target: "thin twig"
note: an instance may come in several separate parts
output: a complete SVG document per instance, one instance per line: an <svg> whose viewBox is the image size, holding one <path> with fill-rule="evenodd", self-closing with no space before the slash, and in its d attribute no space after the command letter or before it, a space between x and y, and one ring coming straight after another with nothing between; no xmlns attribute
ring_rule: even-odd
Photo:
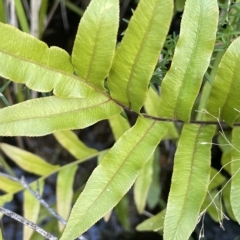
<svg viewBox="0 0 240 240"><path fill-rule="evenodd" d="M58 219L65 227L67 223L65 219L61 217L58 213L51 208L48 203L47 203L43 200L38 192L33 190L29 184L28 184L23 176L19 179L10 175L0 172L0 176L2 176L19 183L31 193L40 203L43 207L45 207L50 214L57 219ZM87 239L83 236L79 236L78 239L81 240L85 240Z"/></svg>
<svg viewBox="0 0 240 240"><path fill-rule="evenodd" d="M58 238L52 235L41 228L32 222L17 214L11 211L0 206L0 212L1 212L6 215L12 218L13 219L18 220L16 221L20 222L25 225L30 227L31 228L35 231L42 235L44 237L50 240L58 240Z"/></svg>

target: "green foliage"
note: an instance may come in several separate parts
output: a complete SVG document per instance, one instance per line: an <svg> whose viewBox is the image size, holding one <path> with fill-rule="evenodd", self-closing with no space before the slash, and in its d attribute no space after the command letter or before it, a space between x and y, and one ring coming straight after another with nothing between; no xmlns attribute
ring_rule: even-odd
<svg viewBox="0 0 240 240"><path fill-rule="evenodd" d="M4 143L0 144L1 151L23 169L41 176L31 184L34 188L39 181L43 189L43 180L54 173L58 173L57 187L57 208L59 213L69 220L61 235L61 239L74 239L83 233L112 210L121 200L136 181L134 188L135 202L138 210L141 214L146 206L149 192L156 187L156 173L158 169L154 158L159 142L163 139L179 139L174 159L174 167L170 191L166 209L138 226L137 230L163 230L164 238L184 240L189 238L203 212L207 211L217 221L222 219L212 203L220 207L218 186L224 190L224 199L227 212L240 223L239 188L240 175L239 170L239 110L240 74L239 70L240 40L237 36L238 5L233 4L232 11L235 17L220 18L223 22L227 21L236 31L232 34L223 33L222 24L218 26L219 16L217 0L186 0L179 37L167 37L173 13L173 1L153 0L149 1L141 0L130 21L121 43L115 51L119 17L119 2L115 0L92 0L80 23L71 56L62 49L55 47L50 48L43 42L6 24L0 23L1 38L0 45L0 76L17 83L24 84L31 89L43 93L43 97L29 100L0 109L0 136L41 136L53 133L55 137L77 160L64 166L52 165L36 155ZM99 152L84 145L71 130L85 128L104 119L108 119L116 141L113 147L105 152ZM232 140L224 140L233 147L223 149L226 164L232 166L227 168L232 177L230 185L222 175L217 176L210 166L211 154L211 142L218 124L225 124L233 127ZM84 188L71 210L73 195L72 187L78 164L95 156L103 158L89 178ZM0 189L7 193L0 197L1 204L11 200L13 194L23 189L19 184L1 175ZM31 211L25 211L25 216L37 222L40 206L25 193L25 204L33 206ZM137 122L131 128L124 111L137 115ZM229 36L230 40L219 49L220 31L222 39ZM0 98L7 103L4 94L8 81L0 89ZM194 111L206 106L207 111L200 112L195 118ZM174 125L175 120L182 124L182 129ZM26 232L26 239L31 237L32 232ZM184 1L178 1L180 8ZM60 233L64 226L59 225ZM150 205L156 205L156 199ZM159 62L160 52L163 56ZM171 62L169 71L167 65Z"/></svg>

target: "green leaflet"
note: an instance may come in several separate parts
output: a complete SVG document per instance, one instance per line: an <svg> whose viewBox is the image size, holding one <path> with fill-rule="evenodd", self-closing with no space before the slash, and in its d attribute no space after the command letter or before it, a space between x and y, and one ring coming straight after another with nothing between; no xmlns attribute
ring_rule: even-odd
<svg viewBox="0 0 240 240"><path fill-rule="evenodd" d="M210 150L211 146L210 144L201 144L201 142L211 142L213 136L215 131L215 126L205 126L189 124L185 124L180 138L174 161L174 167L171 187L168 199L167 210L164 225L164 239L179 240L183 239L184 240L188 238L196 226L200 209L207 192L210 173L210 164L211 154Z"/></svg>
<svg viewBox="0 0 240 240"><path fill-rule="evenodd" d="M139 112L145 100L148 88L149 81L151 77L158 59L159 55L167 34L172 17L173 11L173 0L149 0L147 1L141 0L133 16L130 21L122 41L116 52L108 80L108 85L110 89L111 95L114 99L129 107L135 111ZM165 23L159 27L161 22Z"/></svg>
<svg viewBox="0 0 240 240"><path fill-rule="evenodd" d="M232 144L235 148L232 149L232 155L231 170L232 176L231 189L230 198L233 212L235 217L239 224L240 222L240 211L239 213L240 205L240 200L239 202L240 196L240 187L239 189L240 183L240 153L238 149L234 149L237 148L239 148L240 144L240 127L234 127L232 133Z"/></svg>
<svg viewBox="0 0 240 240"><path fill-rule="evenodd" d="M16 82L26 84L31 89L42 92L49 92L53 90L54 94L60 97L84 97L94 90L86 81L73 75L73 67L70 61L70 56L62 49L55 47L48 48L46 44L28 34L24 33L9 25L0 23L1 38L0 45L0 75L5 78L9 79Z"/></svg>
<svg viewBox="0 0 240 240"><path fill-rule="evenodd" d="M37 222L40 210L41 205L39 200L38 200L27 190L26 189L23 193L24 199L23 203L24 217L34 223L37 224ZM33 229L26 225L24 225L23 230L23 238L24 240L28 240L31 239L32 234L33 236L34 231ZM43 191L44 185L44 181L38 181L40 182L35 182L35 184L32 184L31 188L35 191L36 191L41 195Z"/></svg>
<svg viewBox="0 0 240 240"><path fill-rule="evenodd" d="M80 22L74 45L72 55L72 62L77 73L79 77L88 81L92 83L99 88L104 89L104 80L108 75L111 65L113 57L115 52L117 32L118 28L119 16L119 0L94 0L96 1L91 1Z"/></svg>
<svg viewBox="0 0 240 240"><path fill-rule="evenodd" d="M218 20L218 9L217 0L208 1L210 0L186 0L185 7L181 24L181 29L179 39L176 46L175 51L170 70L166 74L161 86L161 98L159 112L159 116L169 118L179 119L184 121L189 122L192 108L201 86L203 76L208 67L215 42Z"/></svg>
<svg viewBox="0 0 240 240"><path fill-rule="evenodd" d="M68 219L71 210L72 204L73 190L73 186L75 174L78 167L77 165L74 165L70 167L65 169L64 169L58 173L57 182L57 188L56 192L57 202L57 211L59 215L65 219ZM65 226L60 222L58 222L60 232L62 232Z"/></svg>
<svg viewBox="0 0 240 240"><path fill-rule="evenodd" d="M152 155L150 159L144 166L140 172L135 182L134 187L134 200L137 210L139 214L142 214L145 208L148 194L148 192L152 182L153 166L154 155Z"/></svg>
<svg viewBox="0 0 240 240"><path fill-rule="evenodd" d="M160 123L150 119L145 119L140 117L134 127L133 127L123 134L123 135L108 152L103 160L98 167L94 170L87 183L85 188L79 197L72 209L71 214L66 227L60 240L69 240L74 239L92 226L97 221L112 209L117 204L130 188L134 182L139 172L151 156L160 140L166 132L167 128L164 123Z"/></svg>
<svg viewBox="0 0 240 240"><path fill-rule="evenodd" d="M78 137L74 132L70 131L58 131L53 134L54 136L61 145L63 147L73 156L77 159L84 159L84 158L97 152L97 150L92 148L87 147Z"/></svg>
<svg viewBox="0 0 240 240"><path fill-rule="evenodd" d="M0 110L0 135L5 136L42 136L56 131L83 128L93 124L98 121L118 114L122 110L115 103L105 96L97 93L95 93L86 98L82 98L64 99L53 96L51 97L40 98L26 101Z"/></svg>
<svg viewBox="0 0 240 240"><path fill-rule="evenodd" d="M239 91L240 93L240 70L239 66L240 60L240 37L231 44L225 53L220 63L215 77L214 82L209 99L207 105L207 111L216 117L220 117L222 121L223 120L228 124L232 126L233 124L240 115L234 108L239 108L240 104ZM212 120L212 116L205 117ZM218 115L220 111L220 116Z"/></svg>
<svg viewBox="0 0 240 240"><path fill-rule="evenodd" d="M0 149L12 160L19 166L26 171L39 175L46 175L59 168L59 166L50 164L43 159L36 155L21 149L4 143L0 143Z"/></svg>
<svg viewBox="0 0 240 240"><path fill-rule="evenodd" d="M154 216L150 218L139 224L136 228L139 231L161 231L163 230L164 220L166 212L166 209L163 210Z"/></svg>

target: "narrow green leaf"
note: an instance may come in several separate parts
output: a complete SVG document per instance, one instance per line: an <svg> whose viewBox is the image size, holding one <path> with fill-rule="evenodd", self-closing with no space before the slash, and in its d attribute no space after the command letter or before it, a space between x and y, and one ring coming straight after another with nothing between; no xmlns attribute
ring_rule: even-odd
<svg viewBox="0 0 240 240"><path fill-rule="evenodd" d="M231 186L231 182L229 182L225 187L223 190L222 195L225 209L226 209L227 214L233 221L237 221L232 210L231 202L230 198Z"/></svg>
<svg viewBox="0 0 240 240"><path fill-rule="evenodd" d="M42 39L42 37L45 25L45 21L47 13L48 6L48 2L50 1L47 0L41 0L41 4L39 12L39 39Z"/></svg>
<svg viewBox="0 0 240 240"><path fill-rule="evenodd" d="M39 201L27 190L26 189L23 193L24 199L23 205L24 215L25 218L36 224L38 219L39 214L41 205ZM33 236L34 231L33 229L28 227L29 226L24 225L23 230L23 238L24 240L28 240L31 239L32 234ZM35 191L39 191L38 192L41 196L43 189L44 185L44 181L40 181L32 185L31 184L31 188Z"/></svg>
<svg viewBox="0 0 240 240"><path fill-rule="evenodd" d="M231 44L225 53L220 63L215 77L214 82L209 99L207 105L207 111L211 113L214 117L219 117L227 123L227 124L232 125L240 115L234 108L239 108L240 104L239 91L240 93L240 70L239 65L240 57L239 59L240 53L240 37ZM211 116L207 115L207 119L213 120Z"/></svg>
<svg viewBox="0 0 240 240"><path fill-rule="evenodd" d="M56 189L57 195L56 193L57 199L57 213L65 219L68 219L71 210L72 204L73 190L73 186L75 174L77 167L78 166L74 165L70 167L63 170L59 172L57 179L57 191ZM64 228L64 225L59 222L58 224L60 232L62 232Z"/></svg>
<svg viewBox="0 0 240 240"><path fill-rule="evenodd" d="M232 157L231 168L232 176L231 189L230 198L233 212L235 217L238 222L239 224L240 222L240 210L239 212L240 206L240 200L239 202L240 196L240 187L239 189L240 183L240 151L237 149L233 148L232 151ZM239 148L240 144L240 127L234 127L232 133L232 142L233 146Z"/></svg>
<svg viewBox="0 0 240 240"><path fill-rule="evenodd" d="M62 146L68 151L77 159L84 159L84 158L97 152L97 150L92 148L87 147L78 137L74 132L70 131L58 131L53 134L54 136L61 145Z"/></svg>
<svg viewBox="0 0 240 240"><path fill-rule="evenodd" d="M83 128L93 124L98 121L105 119L120 113L121 109L115 103L105 96L97 93L85 98L64 99L53 96L51 97L40 98L26 101L0 110L0 135L5 136L42 136L56 131Z"/></svg>
<svg viewBox="0 0 240 240"><path fill-rule="evenodd" d="M9 25L0 23L1 38L0 45L0 75L5 78L14 81L14 82L26 84L31 89L41 92L49 92L53 90L54 94L60 97L85 97L94 89L86 81L73 75L73 67L70 60L70 57L67 52L59 48L55 47L48 48L46 44L28 34L24 33Z"/></svg>
<svg viewBox="0 0 240 240"><path fill-rule="evenodd" d="M142 214L145 208L147 199L148 193L152 180L153 169L153 165L154 155L152 155L150 159L144 166L140 172L139 172L138 176L134 185L134 200L137 210L139 214Z"/></svg>
<svg viewBox="0 0 240 240"><path fill-rule="evenodd" d="M26 171L39 175L46 175L55 170L59 168L59 166L50 164L48 163L43 159L36 155L21 149L4 143L0 143L0 149L12 160L19 166Z"/></svg>
<svg viewBox="0 0 240 240"><path fill-rule="evenodd" d="M66 7L80 16L83 16L84 12L84 10L79 7L75 4L70 1L72 0L66 0L65 3Z"/></svg>
<svg viewBox="0 0 240 240"><path fill-rule="evenodd" d="M117 204L130 188L134 182L139 172L151 156L162 137L166 133L167 129L166 125L153 120L140 117L134 127L125 132L109 151L98 167L94 170L87 183L85 188L79 197L72 210L69 220L61 238L61 240L65 240L73 239L87 230L97 221L112 209Z"/></svg>
<svg viewBox="0 0 240 240"><path fill-rule="evenodd" d="M75 41L73 48L72 57L72 61L75 70L80 78L82 78L92 83L99 88L104 89L104 80L108 75L111 65L113 57L115 52L117 32L118 31L119 13L119 0L92 0L89 5L82 18L81 19Z"/></svg>
<svg viewBox="0 0 240 240"><path fill-rule="evenodd" d="M150 218L139 224L136 228L137 231L161 231L163 230L165 214L166 214L166 209L163 210L154 216Z"/></svg>
<svg viewBox="0 0 240 240"><path fill-rule="evenodd" d="M15 7L17 14L20 25L22 30L27 33L30 33L30 30L28 22L26 13L25 12L22 1L16 0L14 0Z"/></svg>
<svg viewBox="0 0 240 240"><path fill-rule="evenodd" d="M123 118L121 115L117 115L115 116L114 116L108 119L110 124L111 129L112 129L115 140L117 141L123 134L124 133L130 128L130 125L127 119Z"/></svg>
<svg viewBox="0 0 240 240"><path fill-rule="evenodd" d="M185 124L180 138L174 161L174 167L171 187L168 200L167 209L164 225L164 239L179 239L177 240L188 239L197 224L200 209L207 192L210 175L210 161L211 157L210 144L201 144L201 142L211 142L214 134L215 126L205 126L189 124Z"/></svg>
<svg viewBox="0 0 240 240"><path fill-rule="evenodd" d="M166 74L161 86L161 98L159 112L159 116L164 117L178 119L189 122L193 106L196 98L199 92L204 74L208 67L215 42L218 20L218 7L217 0L208 1L210 0L186 0L185 7L181 24L181 29L179 39L176 46L170 70Z"/></svg>
<svg viewBox="0 0 240 240"><path fill-rule="evenodd" d="M4 0L0 0L0 22L6 23L7 22L6 15L5 2L4 4L5 1Z"/></svg>
<svg viewBox="0 0 240 240"><path fill-rule="evenodd" d="M112 97L116 100L129 107L135 111L139 112L145 100L149 83L165 39L168 32L173 13L173 0L149 0L147 1L141 0L133 16L130 21L121 43L116 52L108 81L108 85L110 89Z"/></svg>
<svg viewBox="0 0 240 240"><path fill-rule="evenodd" d="M0 227L0 240L4 239L2 237L2 232Z"/></svg>

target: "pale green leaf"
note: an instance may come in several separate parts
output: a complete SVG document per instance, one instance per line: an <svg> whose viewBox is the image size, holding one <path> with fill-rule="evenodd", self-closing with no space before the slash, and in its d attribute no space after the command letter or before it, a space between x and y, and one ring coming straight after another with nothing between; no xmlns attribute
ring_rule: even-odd
<svg viewBox="0 0 240 240"><path fill-rule="evenodd" d="M225 121L227 124L232 125L240 115L240 113L233 108L239 108L240 104L239 91L240 93L240 71L239 64L240 58L239 60L240 52L240 37L231 44L225 53L220 63L215 77L214 82L209 99L207 106L207 111L216 117L220 117L220 119ZM207 115L206 118L207 119L213 120L211 116Z"/></svg>
<svg viewBox="0 0 240 240"><path fill-rule="evenodd" d="M69 152L77 159L84 159L84 158L97 152L97 150L87 147L78 137L74 132L70 131L58 131L53 134L54 136L61 145L63 147Z"/></svg>
<svg viewBox="0 0 240 240"><path fill-rule="evenodd" d="M145 165L141 171L140 171L138 176L134 185L134 200L137 210L139 214L142 214L145 208L147 199L148 192L152 181L153 168L153 164L154 156L153 154L150 159Z"/></svg>
<svg viewBox="0 0 240 240"><path fill-rule="evenodd" d="M53 92L56 96L63 97L84 97L94 90L86 81L73 75L73 67L70 61L70 57L67 52L59 48L55 47L48 48L46 44L28 34L24 33L9 25L0 23L1 40L0 43L0 75L15 82L26 84L31 89L42 92L49 92L53 90Z"/></svg>
<svg viewBox="0 0 240 240"><path fill-rule="evenodd" d="M130 188L133 184L139 172L151 156L165 132L166 134L167 128L165 124L157 122L153 120L140 117L135 125L126 132L122 136L109 151L98 167L94 170L87 183L85 188L74 205L68 222L61 239L65 240L73 239L84 232L113 208L117 204Z"/></svg>
<svg viewBox="0 0 240 240"><path fill-rule="evenodd" d="M235 217L239 224L240 222L240 210L239 212L240 206L240 200L239 202L240 196L240 187L239 189L240 183L240 151L237 149L233 148L232 151L231 174L232 173L231 191L230 198L233 212ZM239 148L240 144L240 127L234 127L232 133L232 143L234 147Z"/></svg>
<svg viewBox="0 0 240 240"><path fill-rule="evenodd" d="M37 224L37 222L40 210L41 205L39 201L27 190L26 189L23 193L24 200L23 203L24 217L30 221L36 224ZM29 240L34 232L34 230L26 225L24 225L23 230L23 239L25 240ZM44 181L40 181L31 185L31 188L35 191L37 191L41 196L43 189L44 185Z"/></svg>
<svg viewBox="0 0 240 240"><path fill-rule="evenodd" d="M162 117L178 119L189 122L193 106L196 98L199 92L204 74L208 67L215 42L218 20L218 7L217 0L208 1L210 0L186 0L185 7L181 23L181 29L179 39L176 46L170 69L165 76L162 82L161 89L161 98L159 111L159 115Z"/></svg>
<svg viewBox="0 0 240 240"><path fill-rule="evenodd" d="M0 240L4 239L2 237L2 232L0 227Z"/></svg>
<svg viewBox="0 0 240 240"><path fill-rule="evenodd" d="M197 224L200 209L206 195L210 176L211 144L201 144L201 142L211 142L213 136L215 132L215 126L208 126L189 124L185 124L180 138L174 160L174 167L171 187L168 199L167 210L164 225L164 239L179 239L177 240L188 239Z"/></svg>
<svg viewBox="0 0 240 240"><path fill-rule="evenodd" d="M78 166L74 165L70 167L63 170L59 172L57 179L57 188L56 192L57 202L57 211L59 215L65 219L68 219L71 210L72 204L73 190L73 186L75 174L77 167ZM62 223L58 222L58 224L60 232L62 232L64 228L64 226Z"/></svg>
<svg viewBox="0 0 240 240"><path fill-rule="evenodd" d="M136 228L136 230L141 231L161 231L163 230L165 214L166 214L166 209L163 210L154 216L150 218L139 224Z"/></svg>
<svg viewBox="0 0 240 240"><path fill-rule="evenodd" d="M135 111L139 112L144 103L146 96L149 82L159 57L159 55L168 32L173 13L173 0L149 0L147 1L141 0L129 23L128 27L125 33L122 41L116 52L108 80L108 84L112 97L116 100L127 106Z"/></svg>
<svg viewBox="0 0 240 240"><path fill-rule="evenodd" d="M20 183L17 182L3 176L0 176L0 189L5 192L10 193L15 191L21 187Z"/></svg>
<svg viewBox="0 0 240 240"><path fill-rule="evenodd" d="M59 168L59 166L53 165L48 163L43 159L38 156L27 151L21 149L17 147L12 146L8 144L2 143L0 143L0 149L12 160L19 166L26 171L39 175L46 175Z"/></svg>
<svg viewBox="0 0 240 240"><path fill-rule="evenodd" d="M72 57L72 61L75 70L80 78L84 79L92 83L99 88L104 89L104 80L108 75L111 65L113 57L115 52L117 33L118 29L119 15L119 4L118 0L92 0L89 5L82 18L81 19L75 41L73 48Z"/></svg>
<svg viewBox="0 0 240 240"><path fill-rule="evenodd" d="M113 116L120 113L121 109L112 101L107 97L98 93L96 93L86 98L63 99L54 96L30 100L0 110L0 135L5 136L42 136L56 131L84 128L106 118Z"/></svg>
<svg viewBox="0 0 240 240"><path fill-rule="evenodd" d="M127 119L126 119L120 115L115 115L117 116L114 116L108 119L110 124L111 129L112 129L115 140L117 141L123 134L125 132L130 128L130 125Z"/></svg>

